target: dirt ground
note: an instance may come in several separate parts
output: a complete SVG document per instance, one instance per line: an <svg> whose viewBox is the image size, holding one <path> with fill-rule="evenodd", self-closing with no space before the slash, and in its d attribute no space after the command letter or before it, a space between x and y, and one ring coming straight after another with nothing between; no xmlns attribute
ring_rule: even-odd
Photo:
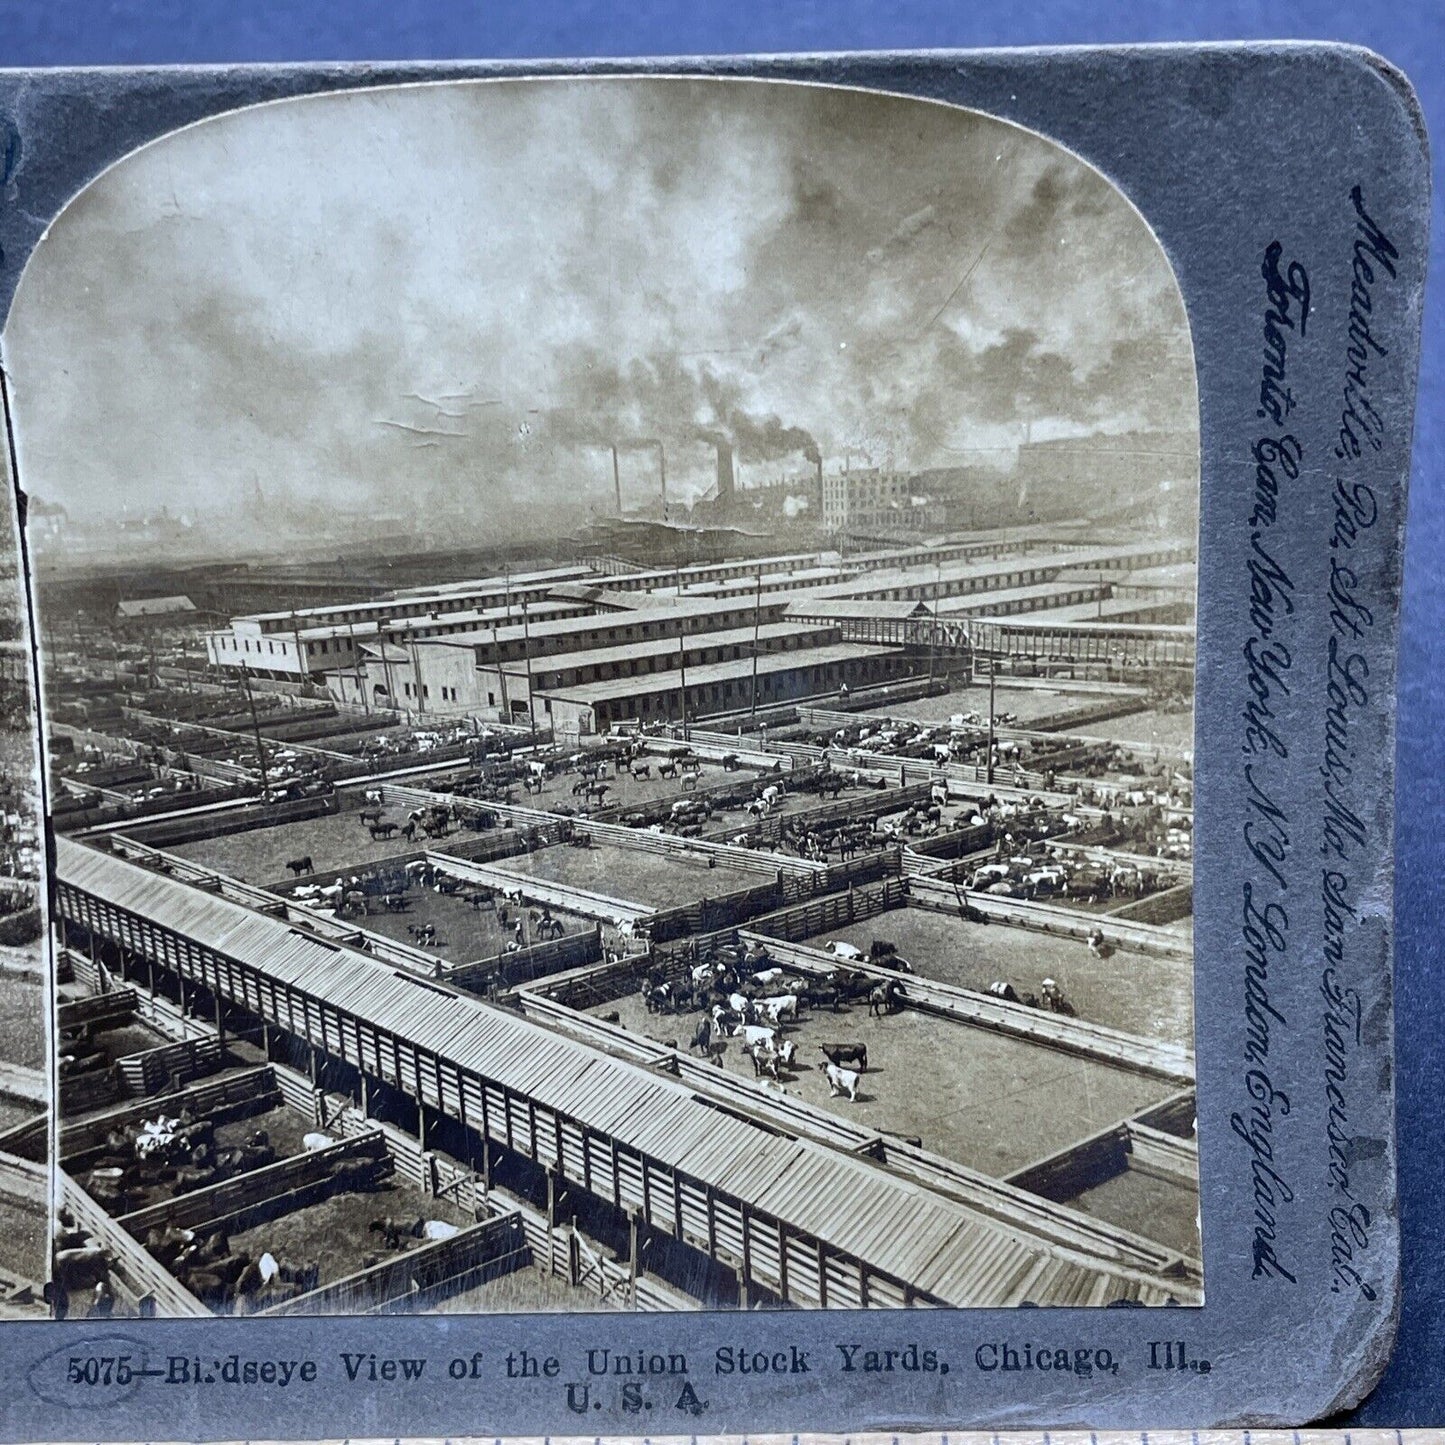
<svg viewBox="0 0 1445 1445"><path fill-rule="evenodd" d="M928 909L905 907L806 941L816 948L833 939L848 942L867 950L875 938L891 941L922 977L983 992L997 979L1011 983L1019 993L1038 993L1043 977L1055 978L1081 1018L1147 1038L1193 1046L1193 968L1189 962L1120 951L1104 961L1094 957L1083 940L1064 938L996 923L981 925Z"/></svg>
<svg viewBox="0 0 1445 1445"><path fill-rule="evenodd" d="M602 802L605 807L620 806L624 811L663 798L683 797L688 791L682 787L680 778L661 778L658 769L664 759L660 754L639 759L639 764L650 767L650 777L634 778L625 770L619 775L610 764L605 782L608 790ZM588 806L581 796L573 793L573 788L580 780L578 773L566 772L545 781L541 794L527 794L517 785L517 803L553 810L567 808L582 811ZM744 787L760 779L762 775L758 770L742 769L729 773L717 763L704 763L698 773L698 789L702 791L726 785Z"/></svg>
<svg viewBox="0 0 1445 1445"><path fill-rule="evenodd" d="M406 943L414 942L408 929L433 922L437 929L434 951L449 963L461 963L496 957L514 937L514 927L519 918L523 927L523 942L529 944L538 941L526 908L509 910L509 926L503 927L492 908L474 908L459 897L437 893L433 889L413 886L405 895L408 907L402 913L374 912L357 922L368 929ZM552 917L561 924L567 936L595 927L595 920L553 908Z"/></svg>
<svg viewBox="0 0 1445 1445"><path fill-rule="evenodd" d="M796 1072L782 1076L784 1090L826 1110L876 1130L921 1137L925 1147L997 1178L1083 1139L1167 1096L1169 1085L1112 1066L1059 1053L1038 1045L912 1010L870 1020L865 1004L838 1012L805 1013L788 1035L800 1045ZM590 1010L594 1014L618 1013L622 1027L663 1044L675 1039L684 1051L701 1014L650 1016L634 994ZM866 1042L870 1059L855 1101L830 1097L826 1078L817 1066L820 1042ZM729 1040L722 1067L734 1075L753 1079L752 1063L741 1053L741 1040Z"/></svg>
<svg viewBox="0 0 1445 1445"><path fill-rule="evenodd" d="M1116 741L1194 751L1194 715L1192 711L1170 712L1145 711L1086 725L1080 730L1091 736L1105 737Z"/></svg>
<svg viewBox="0 0 1445 1445"><path fill-rule="evenodd" d="M525 1266L500 1277L428 1306L428 1313L469 1314L518 1312L523 1313L549 1312L574 1314L580 1312L614 1312L623 1306L611 1299L600 1299L595 1292L571 1286L561 1277L544 1273L532 1266Z"/></svg>
<svg viewBox="0 0 1445 1445"><path fill-rule="evenodd" d="M1070 691L1056 691L1046 688L1013 688L1001 686L995 690L995 709L998 714L1014 713L1021 726L1027 727L1032 719L1083 710L1096 705L1100 698L1099 694ZM947 693L899 703L884 703L869 711L875 714L945 724L953 714L975 712L986 718L989 705L989 690L987 686L973 686L954 689Z"/></svg>
<svg viewBox="0 0 1445 1445"><path fill-rule="evenodd" d="M0 1096L0 1133L35 1118L42 1111L34 1105L18 1100Z"/></svg>
<svg viewBox="0 0 1445 1445"><path fill-rule="evenodd" d="M28 1209L19 1201L0 1193L0 1237L3 1241L0 1263L7 1273L38 1284L45 1279L47 1231L43 1208Z"/></svg>
<svg viewBox="0 0 1445 1445"><path fill-rule="evenodd" d="M167 1036L143 1023L131 1023L118 1028L108 1029L95 1035L94 1040L112 1063L120 1058L152 1049L173 1041Z"/></svg>
<svg viewBox="0 0 1445 1445"><path fill-rule="evenodd" d="M230 1236L232 1249L255 1256L268 1251L285 1264L300 1266L316 1260L320 1265L319 1283L325 1285L361 1270L369 1257L382 1253L381 1237L368 1231L370 1221L379 1217L440 1219L460 1226L473 1223L472 1217L445 1200L428 1197L392 1178L373 1193L342 1193Z"/></svg>
<svg viewBox="0 0 1445 1445"><path fill-rule="evenodd" d="M499 861L496 866L516 875L534 877L584 889L650 908L667 908L754 887L766 882L766 876L720 864L711 869L699 856L670 856L606 844L597 844L587 848L560 845Z"/></svg>
<svg viewBox="0 0 1445 1445"><path fill-rule="evenodd" d="M359 792L354 798L344 799L340 813L169 846L166 850L243 881L261 886L288 880L287 860L311 857L319 873L343 875L363 864L421 849L420 841L414 847L398 835L389 840L373 840L356 815L363 805ZM404 823L407 810L395 805L383 809L384 820Z"/></svg>
<svg viewBox="0 0 1445 1445"><path fill-rule="evenodd" d="M31 976L0 970L0 1059L29 1068L43 1068L45 1061L45 1046L43 986L38 976Z"/></svg>
<svg viewBox="0 0 1445 1445"><path fill-rule="evenodd" d="M1196 1192L1180 1184L1135 1170L1127 1170L1068 1201L1069 1207L1135 1232L1166 1246L1199 1257L1201 1246L1198 1224L1199 1198Z"/></svg>

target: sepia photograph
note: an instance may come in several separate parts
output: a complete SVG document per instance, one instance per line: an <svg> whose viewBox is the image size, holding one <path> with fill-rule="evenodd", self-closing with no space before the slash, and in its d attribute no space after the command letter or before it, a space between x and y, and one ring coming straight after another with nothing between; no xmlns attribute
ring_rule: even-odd
<svg viewBox="0 0 1445 1445"><path fill-rule="evenodd" d="M46 1291L61 1317L1199 1305L1204 1298L1196 1126L1192 835L1199 410L1189 318L1169 259L1146 220L1111 179L1046 135L961 106L813 83L653 76L576 76L387 86L254 105L169 133L104 170L54 218L23 272L3 338L8 408L30 555L52 846L53 1075L46 1083L29 650L23 627L6 620L5 873L0 882L0 1311ZM0 580L19 614L14 558Z"/></svg>
<svg viewBox="0 0 1445 1445"><path fill-rule="evenodd" d="M43 819L38 770L38 733L32 677L33 663L7 456L0 468L6 483L0 503L0 813L0 1060L0 1321L48 1318L44 1284L48 1277L50 1085L47 1073L47 964L44 933L42 833Z"/></svg>

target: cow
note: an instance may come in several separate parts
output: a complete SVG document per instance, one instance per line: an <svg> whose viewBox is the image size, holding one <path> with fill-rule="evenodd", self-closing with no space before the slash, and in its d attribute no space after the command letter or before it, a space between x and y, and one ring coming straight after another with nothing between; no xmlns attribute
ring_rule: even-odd
<svg viewBox="0 0 1445 1445"><path fill-rule="evenodd" d="M868 998L869 1013L870 1017L892 1014L899 1006L898 1002L904 995L902 986L894 980L889 980L870 990Z"/></svg>
<svg viewBox="0 0 1445 1445"><path fill-rule="evenodd" d="M287 861L286 866L293 876L297 878L315 871L313 861L309 854L305 856Z"/></svg>
<svg viewBox="0 0 1445 1445"><path fill-rule="evenodd" d="M856 1101L860 1074L856 1071L843 1068L830 1062L826 1062L819 1067L824 1071L828 1084L830 1097L839 1097L845 1094L852 1101Z"/></svg>
<svg viewBox="0 0 1445 1445"><path fill-rule="evenodd" d="M1062 989L1056 981L1051 978L1042 979L1039 1003L1041 1008L1066 1016L1075 1016L1075 1009L1065 996Z"/></svg>
<svg viewBox="0 0 1445 1445"><path fill-rule="evenodd" d="M755 1048L761 1045L771 1048L776 1047L777 1035L777 1030L771 1027L760 1025L752 1025L744 1024L741 1029L745 1048Z"/></svg>
<svg viewBox="0 0 1445 1445"><path fill-rule="evenodd" d="M745 1044L743 1050L753 1063L755 1079L766 1074L775 1081L780 1081L781 1068L780 1055L776 1050L764 1044L752 1045Z"/></svg>
<svg viewBox="0 0 1445 1445"><path fill-rule="evenodd" d="M835 1043L833 1044L819 1044L820 1049L829 1063L840 1066L856 1062L862 1072L868 1069L868 1055L866 1043Z"/></svg>
<svg viewBox="0 0 1445 1445"><path fill-rule="evenodd" d="M767 997L760 1000L760 1006L774 1024L779 1024L788 1019L796 1021L798 1012L799 996L793 993Z"/></svg>
<svg viewBox="0 0 1445 1445"><path fill-rule="evenodd" d="M830 983L807 985L800 996L813 1009L828 1007L834 1012L838 1012L843 995L837 987Z"/></svg>

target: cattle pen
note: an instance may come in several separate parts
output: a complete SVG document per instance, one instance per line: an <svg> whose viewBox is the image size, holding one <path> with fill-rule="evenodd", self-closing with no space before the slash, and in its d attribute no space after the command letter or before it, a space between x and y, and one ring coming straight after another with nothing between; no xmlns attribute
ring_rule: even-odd
<svg viewBox="0 0 1445 1445"><path fill-rule="evenodd" d="M365 952L108 852L64 838L58 840L58 913L66 944L116 983L166 993L222 1040L242 1041L265 1064L304 1061L306 1075L323 1096L351 1097L358 1118L405 1131L438 1167L472 1180L473 1201L515 1201L557 1224L578 1221L569 1272L647 1277L655 1299L743 1306L786 1304L819 1307L1193 1302L1198 1296L1197 1271L1190 1258L1058 1205L1010 1212L995 1193L990 1209L885 1169L867 1148L843 1147L783 1121L798 1104L769 1112L762 1097L743 1110L691 1088L669 1060L626 1057ZM610 1255L592 1267L582 1252L601 1242ZM894 1222L906 1209L911 1228L898 1232Z"/></svg>

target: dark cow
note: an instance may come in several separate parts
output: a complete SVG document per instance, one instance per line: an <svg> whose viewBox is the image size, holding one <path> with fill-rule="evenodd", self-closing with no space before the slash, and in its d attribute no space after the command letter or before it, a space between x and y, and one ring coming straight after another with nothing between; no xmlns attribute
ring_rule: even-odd
<svg viewBox="0 0 1445 1445"><path fill-rule="evenodd" d="M868 1067L868 1053L866 1043L835 1043L818 1045L829 1063L840 1066L857 1065L860 1071L866 1071Z"/></svg>
<svg viewBox="0 0 1445 1445"><path fill-rule="evenodd" d="M315 871L312 858L308 855L296 859L288 860L286 866L293 876L298 878Z"/></svg>

